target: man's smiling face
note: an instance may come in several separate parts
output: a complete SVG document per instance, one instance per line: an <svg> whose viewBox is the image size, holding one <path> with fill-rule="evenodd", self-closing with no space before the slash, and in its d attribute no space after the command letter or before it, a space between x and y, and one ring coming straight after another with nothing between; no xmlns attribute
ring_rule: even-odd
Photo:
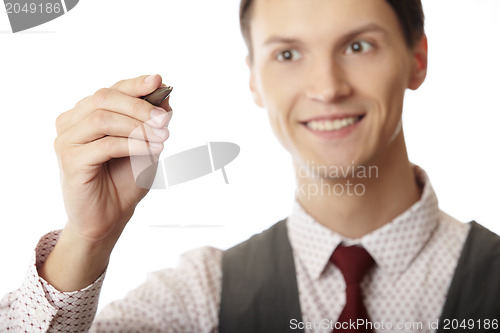
<svg viewBox="0 0 500 333"><path fill-rule="evenodd" d="M317 165L335 166L348 165L366 165L372 163L395 147L396 138L402 138L401 119L404 94L407 88L416 89L423 82L426 72L426 36L411 50L407 45L396 14L386 0L254 0L250 28L252 55L250 63L251 77L251 87L257 105L267 108L273 130L282 144L292 155L295 161L300 163L313 162Z"/></svg>

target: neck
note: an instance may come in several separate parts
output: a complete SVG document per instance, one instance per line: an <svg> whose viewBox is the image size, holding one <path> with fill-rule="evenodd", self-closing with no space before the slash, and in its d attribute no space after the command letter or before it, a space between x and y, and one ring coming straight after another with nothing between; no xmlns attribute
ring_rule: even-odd
<svg viewBox="0 0 500 333"><path fill-rule="evenodd" d="M416 181L413 169L408 159L404 138L402 131L387 150L383 152L380 157L364 166L349 166L355 170L355 178L350 169L348 178L335 178L322 176L297 177L297 199L303 208L317 221L332 230L346 237L353 238L358 238L390 222L416 202L421 197L421 190Z"/></svg>

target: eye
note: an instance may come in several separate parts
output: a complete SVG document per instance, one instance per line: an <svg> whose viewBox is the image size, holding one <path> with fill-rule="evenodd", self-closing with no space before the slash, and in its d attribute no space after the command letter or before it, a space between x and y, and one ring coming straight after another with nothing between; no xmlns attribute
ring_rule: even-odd
<svg viewBox="0 0 500 333"><path fill-rule="evenodd" d="M346 51L346 55L347 54L363 53L372 49L374 45L366 41L361 40L353 42L349 45Z"/></svg>
<svg viewBox="0 0 500 333"><path fill-rule="evenodd" d="M285 50L280 52L276 57L277 60L280 61L290 61L297 60L301 58L301 54L297 50L291 49L287 50Z"/></svg>

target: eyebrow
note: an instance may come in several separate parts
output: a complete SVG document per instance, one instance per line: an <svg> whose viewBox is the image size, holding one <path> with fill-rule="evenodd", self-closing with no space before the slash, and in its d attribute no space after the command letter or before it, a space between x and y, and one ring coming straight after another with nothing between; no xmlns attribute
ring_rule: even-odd
<svg viewBox="0 0 500 333"><path fill-rule="evenodd" d="M379 25L375 23L371 23L364 25L353 30L345 34L340 38L343 43L362 33L366 32L375 31L387 34L387 32L384 28ZM262 45L277 44L300 44L302 43L299 39L295 38L285 37L273 35L266 40Z"/></svg>

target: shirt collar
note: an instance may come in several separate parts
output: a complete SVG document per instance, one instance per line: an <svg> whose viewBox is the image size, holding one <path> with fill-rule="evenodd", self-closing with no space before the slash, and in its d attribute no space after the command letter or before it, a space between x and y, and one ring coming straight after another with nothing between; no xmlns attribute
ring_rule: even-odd
<svg viewBox="0 0 500 333"><path fill-rule="evenodd" d="M415 165L414 170L417 180L423 188L421 198L405 211L390 222L358 239L351 239L344 237L322 225L306 212L295 198L293 205L292 212L287 221L288 233L293 252L297 255L313 279L318 279L329 262L330 257L336 247L342 242L348 245L361 244L373 257L378 267L396 278L405 270L416 257L438 224L439 210L437 198L427 175L424 170Z"/></svg>

